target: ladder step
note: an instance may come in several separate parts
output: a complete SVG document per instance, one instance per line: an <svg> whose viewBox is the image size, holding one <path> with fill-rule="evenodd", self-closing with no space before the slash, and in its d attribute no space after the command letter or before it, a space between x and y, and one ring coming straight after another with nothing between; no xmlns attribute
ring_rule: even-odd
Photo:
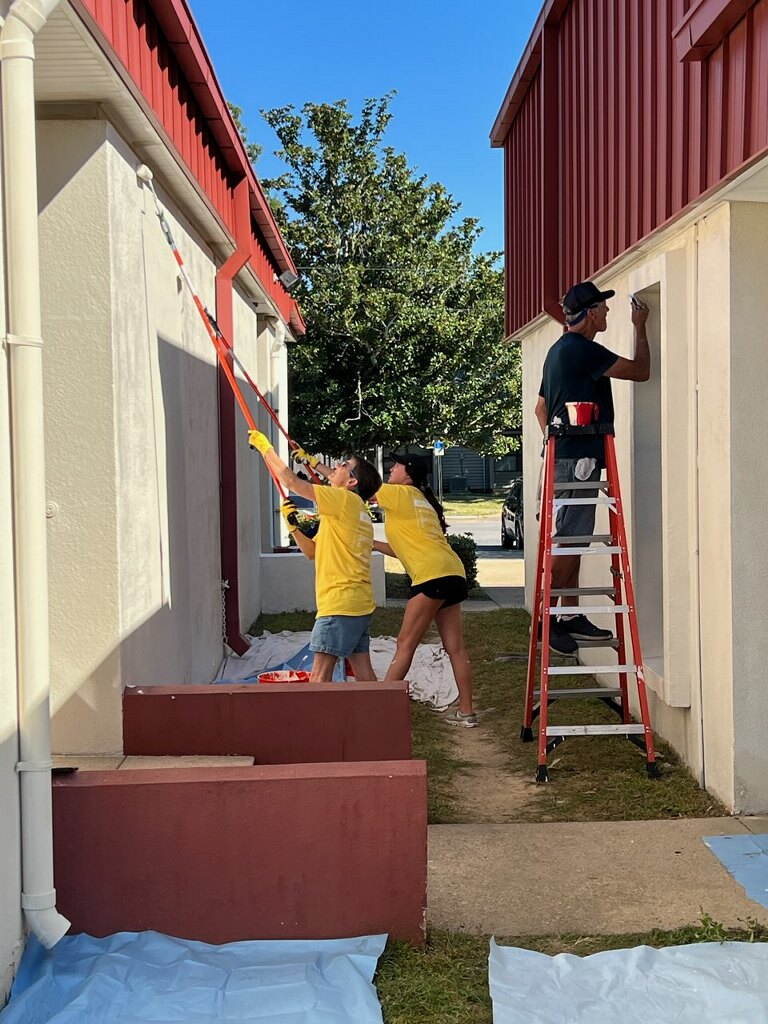
<svg viewBox="0 0 768 1024"><path fill-rule="evenodd" d="M619 697L623 694L621 688L595 687L597 688L579 688L557 689L548 689L548 699L571 699L594 698ZM541 695L540 690L534 690L534 697L538 700Z"/></svg>
<svg viewBox="0 0 768 1024"><path fill-rule="evenodd" d="M616 587L605 586L607 587L588 587L560 588L552 589L550 593L552 597L575 596L614 596L616 593Z"/></svg>
<svg viewBox="0 0 768 1024"><path fill-rule="evenodd" d="M564 507L575 506L605 506L611 508L615 508L615 498L608 496L602 495L595 498L553 498L553 508L556 510Z"/></svg>
<svg viewBox="0 0 768 1024"><path fill-rule="evenodd" d="M560 545L575 544L580 544L603 543L607 544L613 542L613 536L610 534L606 535L584 535L580 536L574 535L561 537L553 536L553 540Z"/></svg>
<svg viewBox="0 0 768 1024"><path fill-rule="evenodd" d="M580 725L546 726L546 736L613 735L643 735L645 731L643 724L620 724L616 725Z"/></svg>
<svg viewBox="0 0 768 1024"><path fill-rule="evenodd" d="M596 639L590 640L576 639L579 649L594 648L609 648L618 649L619 645L619 640L615 637L610 637L605 639Z"/></svg>
<svg viewBox="0 0 768 1024"><path fill-rule="evenodd" d="M556 546L551 549L552 556L565 555L598 555L618 553L622 553L622 548L618 546L592 547L572 547Z"/></svg>
<svg viewBox="0 0 768 1024"><path fill-rule="evenodd" d="M549 675L574 675L579 674L588 675L600 673L612 673L616 674L625 673L636 673L637 667L632 664L628 664L620 665L598 666L579 665L573 666L567 666L549 667L547 671Z"/></svg>
<svg viewBox="0 0 768 1024"><path fill-rule="evenodd" d="M562 482L554 482L554 491L575 490L600 490L607 491L609 487L609 481L605 480L599 480L595 481L584 481Z"/></svg>
<svg viewBox="0 0 768 1024"><path fill-rule="evenodd" d="M583 612L592 615L604 614L625 613L630 610L630 606L617 604L606 605L584 606ZM558 605L547 608L549 615L561 614L563 611L563 606Z"/></svg>

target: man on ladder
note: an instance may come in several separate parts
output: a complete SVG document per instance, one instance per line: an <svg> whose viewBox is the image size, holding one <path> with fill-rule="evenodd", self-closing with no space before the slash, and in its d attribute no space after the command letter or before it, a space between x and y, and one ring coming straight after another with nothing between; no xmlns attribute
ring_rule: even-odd
<svg viewBox="0 0 768 1024"><path fill-rule="evenodd" d="M607 329L608 299L616 295L613 290L600 291L592 282L582 282L569 289L562 303L568 329L551 348L546 358L535 413L543 433L549 424L569 424L567 403L580 402L592 403L597 407L599 424L612 425L615 418L610 378L642 382L650 377L650 355L646 326L648 306L633 295L631 317L634 328L634 359L621 357L595 341L595 336ZM559 436L556 442L555 483L599 480L605 464L603 436ZM605 640L612 632L597 627L578 610L578 596L560 596L561 616L550 621L549 648L564 655L574 654L578 647L577 640ZM593 534L596 508L594 504L561 506L557 514L556 537L587 536ZM551 589L578 589L581 556L576 554L554 559ZM559 498L575 497L577 493L558 489ZM580 490L577 497L597 496L597 492Z"/></svg>

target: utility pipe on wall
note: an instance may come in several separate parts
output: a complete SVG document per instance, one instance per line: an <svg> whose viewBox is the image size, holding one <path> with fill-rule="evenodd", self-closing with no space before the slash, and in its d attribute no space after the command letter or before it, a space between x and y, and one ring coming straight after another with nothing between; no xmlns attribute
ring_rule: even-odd
<svg viewBox="0 0 768 1024"><path fill-rule="evenodd" d="M243 655L250 647L243 635L240 622L239 562L239 521L237 491L237 417L234 398L223 371L219 366L219 429L221 504L220 515L222 579L226 584L223 589L226 642L237 655ZM233 279L251 257L251 227L249 180L245 178L235 187L236 248L216 274L215 290L216 300L216 320L226 340L234 347Z"/></svg>
<svg viewBox="0 0 768 1024"><path fill-rule="evenodd" d="M20 783L22 855L22 905L28 925L46 948L54 946L66 933L71 923L56 911L53 866L47 545L45 509L45 481L42 352L34 91L34 39L60 0L14 0L3 23L0 19L0 73L2 84L2 106L7 288L7 346L9 350L16 607L20 761L17 767Z"/></svg>

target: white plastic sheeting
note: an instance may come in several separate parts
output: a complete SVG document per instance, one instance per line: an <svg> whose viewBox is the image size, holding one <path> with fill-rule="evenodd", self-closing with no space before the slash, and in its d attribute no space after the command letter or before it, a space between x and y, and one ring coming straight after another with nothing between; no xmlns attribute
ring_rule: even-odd
<svg viewBox="0 0 768 1024"><path fill-rule="evenodd" d="M260 637L247 637L251 646L242 657L232 656L224 658L215 682L235 682L254 681L259 672L278 667L291 660L309 643L310 633L285 631L274 634L267 631ZM429 705L436 710L445 709L457 699L458 692L449 659L443 647L438 644L419 644L408 674L410 695L412 699ZM371 639L370 653L372 665L378 678L382 680L395 653L396 641L390 637L376 637Z"/></svg>
<svg viewBox="0 0 768 1024"><path fill-rule="evenodd" d="M768 1024L768 945L757 943L708 943L656 949L647 946L604 952L582 958L564 953L554 957L522 949L498 946L492 938L489 962L489 978L494 1024L711 1024Z"/></svg>
<svg viewBox="0 0 768 1024"><path fill-rule="evenodd" d="M101 939L82 934L63 938L50 952L30 938L6 1009L0 1013L1 1024L173 1024L208 1024L212 1022L267 1024L382 1024L382 1015L372 978L387 937L383 935L337 940L244 941L217 946L174 938L154 932L120 933Z"/></svg>

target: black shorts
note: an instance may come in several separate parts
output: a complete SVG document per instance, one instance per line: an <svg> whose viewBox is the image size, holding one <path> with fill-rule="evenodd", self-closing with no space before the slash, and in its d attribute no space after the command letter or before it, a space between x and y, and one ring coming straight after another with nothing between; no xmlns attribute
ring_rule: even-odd
<svg viewBox="0 0 768 1024"><path fill-rule="evenodd" d="M468 595L467 583L465 578L457 575L452 575L429 580L410 588L409 599L421 593L433 600L439 600L443 602L441 607L446 608L460 603L466 599Z"/></svg>

